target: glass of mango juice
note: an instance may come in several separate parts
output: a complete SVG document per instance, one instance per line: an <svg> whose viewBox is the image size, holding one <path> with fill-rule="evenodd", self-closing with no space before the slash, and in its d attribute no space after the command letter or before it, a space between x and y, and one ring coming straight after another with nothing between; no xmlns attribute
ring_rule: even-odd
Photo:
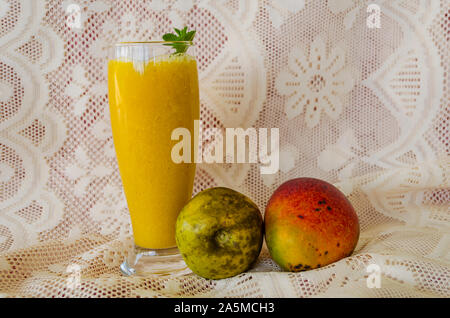
<svg viewBox="0 0 450 318"><path fill-rule="evenodd" d="M180 257L175 240L175 225L178 214L191 197L196 169L194 159L189 163L175 163L171 157L172 148L176 142L171 139L172 130L182 127L189 129L192 137L194 132L194 120L199 120L199 94L197 65L192 42L178 42L125 42L116 44L112 49L108 65L108 82L111 123L114 143L119 169L133 229L134 249L120 267L123 274L128 275L139 273L152 272L155 262L164 262L171 257ZM186 48L184 53L174 53L173 48L178 45Z"/></svg>

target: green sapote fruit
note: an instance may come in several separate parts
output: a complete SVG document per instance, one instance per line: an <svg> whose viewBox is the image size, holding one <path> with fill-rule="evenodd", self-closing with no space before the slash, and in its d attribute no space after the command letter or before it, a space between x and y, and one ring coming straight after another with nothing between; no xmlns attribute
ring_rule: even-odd
<svg viewBox="0 0 450 318"><path fill-rule="evenodd" d="M260 253L263 241L263 220L259 209L249 198L242 194L229 188L217 187L202 191L189 201L179 214L176 224L176 237L177 245L186 263L191 270L198 275L210 279L220 279L234 276L248 270L256 260Z"/></svg>

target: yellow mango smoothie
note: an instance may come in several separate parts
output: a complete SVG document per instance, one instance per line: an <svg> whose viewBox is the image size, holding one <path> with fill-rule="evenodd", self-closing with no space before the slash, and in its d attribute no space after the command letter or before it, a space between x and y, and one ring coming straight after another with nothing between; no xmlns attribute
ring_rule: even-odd
<svg viewBox="0 0 450 318"><path fill-rule="evenodd" d="M194 120L199 120L199 95L197 65L194 57L184 54L170 54L153 57L147 60L131 61L121 57L110 60L108 66L108 81L111 121L114 143L120 172L130 214L135 244L139 247L151 249L162 249L175 247L175 225L178 214L191 197L195 173L195 163L174 163L171 157L172 148L177 141L171 141L171 134L174 129L181 127L187 128L194 136Z"/></svg>

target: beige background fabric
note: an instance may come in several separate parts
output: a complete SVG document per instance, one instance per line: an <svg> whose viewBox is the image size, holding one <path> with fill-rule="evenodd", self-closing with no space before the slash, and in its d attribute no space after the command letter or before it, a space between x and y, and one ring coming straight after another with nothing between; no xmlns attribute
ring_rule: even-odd
<svg viewBox="0 0 450 318"><path fill-rule="evenodd" d="M361 0L247 0L110 1L104 0L0 0L0 295L8 297L422 297L450 297L450 175L449 138L450 114L449 67L450 2L446 0L365 1ZM298 273L281 272L264 248L255 267L250 271L229 279L210 282L193 274L139 277L121 277L118 267L132 245L130 223L115 156L109 119L106 76L107 46L117 41L160 39L163 33L184 25L197 30L196 40L201 94L201 120L211 127L278 127L280 131L280 171L273 175L261 175L257 164L200 164L197 170L195 192L214 186L227 186L246 194L255 201L263 212L268 198L281 183L295 177L310 176L326 180L336 185L348 196L358 213L361 229L360 241L353 255L321 269ZM381 279L381 288L367 288L368 268L372 263L378 266ZM380 7L380 28L373 28L372 11L371 2ZM291 82L304 83L299 94L293 94ZM205 148L211 140L205 135Z"/></svg>

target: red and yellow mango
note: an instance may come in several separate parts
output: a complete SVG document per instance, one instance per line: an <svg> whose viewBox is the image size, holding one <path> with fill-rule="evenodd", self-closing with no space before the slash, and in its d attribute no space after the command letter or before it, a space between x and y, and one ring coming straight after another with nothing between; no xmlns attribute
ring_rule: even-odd
<svg viewBox="0 0 450 318"><path fill-rule="evenodd" d="M359 236L359 224L357 214L345 195L332 185L324 181L311 178L297 178L284 183L274 192L267 205L264 218L266 243L272 258L285 270L297 272L316 268L327 265L350 255L356 246Z"/></svg>

